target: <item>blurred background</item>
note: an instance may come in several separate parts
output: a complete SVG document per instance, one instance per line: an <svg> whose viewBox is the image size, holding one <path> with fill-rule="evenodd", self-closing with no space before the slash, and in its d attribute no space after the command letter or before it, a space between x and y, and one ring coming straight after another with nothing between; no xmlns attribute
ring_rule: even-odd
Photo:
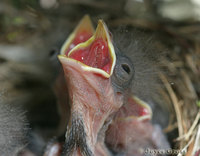
<svg viewBox="0 0 200 156"><path fill-rule="evenodd" d="M32 112L28 116L32 128L37 130L37 126L45 128L51 125L53 128L57 123L59 116L55 114L54 116L50 115L56 109L54 93L49 85L55 78L54 62L55 56L66 38L85 14L89 14L96 25L98 19L103 19L111 30L123 27L127 34L133 30L139 30L145 33L149 38L154 37L156 41L156 49L155 54L162 52L166 53L161 63L165 74L160 74L160 80L164 87L161 93L167 103L170 103L170 120L169 124L164 130L165 134L173 133L170 141L174 149L187 149L187 156L189 156L200 149L200 128L199 124L200 114L200 18L200 0L99 0L0 0L0 91L5 96L0 99L8 101L14 105L22 104L24 108ZM42 102L42 107L39 106Z"/></svg>

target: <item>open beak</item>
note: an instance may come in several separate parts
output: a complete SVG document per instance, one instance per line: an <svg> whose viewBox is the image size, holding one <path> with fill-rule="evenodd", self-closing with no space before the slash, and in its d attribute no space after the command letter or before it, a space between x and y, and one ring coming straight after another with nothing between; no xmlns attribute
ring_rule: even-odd
<svg viewBox="0 0 200 156"><path fill-rule="evenodd" d="M70 50L68 54L61 55L60 54L59 58L61 61L63 57L68 59L70 61L74 61L80 65L83 70L102 75L103 77L108 78L112 75L113 71L116 61L116 56L114 50L113 44L112 44L108 30L106 26L102 20L99 20L99 21L95 34L88 40L77 45L77 46ZM62 50L61 53L62 54Z"/></svg>
<svg viewBox="0 0 200 156"><path fill-rule="evenodd" d="M63 45L61 49L61 54L63 55L67 55L72 48L73 48L80 43L87 41L94 33L94 29L90 18L88 15L85 15L80 22L73 32L72 32Z"/></svg>
<svg viewBox="0 0 200 156"><path fill-rule="evenodd" d="M102 20L99 20L98 25L96 31L93 36L86 41L78 44L68 52L67 47L69 47L68 40L63 47L61 53L58 57L63 67L66 82L68 86L69 90L69 96L71 100L71 114L70 121L67 128L66 139L66 147L65 154L72 156L90 155L94 155L97 151L96 145L99 144L98 137L102 128L109 118L109 116L120 108L123 102L121 96L116 96L114 91L112 87L111 79L110 78L113 72L114 67L116 62L116 58L114 48L110 38L109 32L105 24ZM73 43L75 41L73 39L69 39L69 43ZM78 27L77 29L81 30L83 28Z"/></svg>
<svg viewBox="0 0 200 156"><path fill-rule="evenodd" d="M141 121L151 120L152 116L152 111L149 105L144 101L135 96L131 96L133 97L129 97L126 104L121 108L120 109L117 114L115 118L117 119L115 120L133 120L131 119L137 120L143 122Z"/></svg>

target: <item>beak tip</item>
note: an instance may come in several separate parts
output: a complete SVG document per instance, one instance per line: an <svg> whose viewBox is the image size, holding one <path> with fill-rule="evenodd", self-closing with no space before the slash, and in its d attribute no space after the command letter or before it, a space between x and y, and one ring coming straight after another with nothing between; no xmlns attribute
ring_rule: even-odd
<svg viewBox="0 0 200 156"><path fill-rule="evenodd" d="M69 51L78 44L82 42L83 42L88 39L92 36L94 32L94 28L90 17L87 13L81 20L74 30L69 36L64 43L61 49L61 54L68 54Z"/></svg>
<svg viewBox="0 0 200 156"><path fill-rule="evenodd" d="M91 21L91 19L89 15L87 14L85 15L84 16L82 20L85 21Z"/></svg>

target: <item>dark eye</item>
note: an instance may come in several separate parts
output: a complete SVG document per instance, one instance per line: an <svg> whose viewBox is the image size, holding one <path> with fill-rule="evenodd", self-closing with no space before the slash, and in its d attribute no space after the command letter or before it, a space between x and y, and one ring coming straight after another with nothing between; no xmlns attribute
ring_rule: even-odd
<svg viewBox="0 0 200 156"><path fill-rule="evenodd" d="M122 64L121 66L127 74L130 74L131 70L130 72L130 67L126 64Z"/></svg>
<svg viewBox="0 0 200 156"><path fill-rule="evenodd" d="M117 87L121 89L124 89L128 87L129 86L133 79L134 73L134 69L133 65L131 61L128 57L124 56L117 56L116 66L115 67L112 78L112 83Z"/></svg>
<svg viewBox="0 0 200 156"><path fill-rule="evenodd" d="M56 47L54 47L50 49L48 54L49 58L49 62L53 70L56 74L54 75L57 75L60 70L57 69L61 68L60 62L59 61L57 57L57 56L59 53L59 49Z"/></svg>
<svg viewBox="0 0 200 156"><path fill-rule="evenodd" d="M55 47L53 48L49 51L49 55L50 59L56 57L58 54L58 48Z"/></svg>

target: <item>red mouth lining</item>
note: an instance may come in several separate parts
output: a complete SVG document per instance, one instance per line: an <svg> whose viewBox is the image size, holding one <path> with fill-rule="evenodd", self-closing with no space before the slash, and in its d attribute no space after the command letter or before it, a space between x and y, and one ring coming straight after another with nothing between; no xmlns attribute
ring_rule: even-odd
<svg viewBox="0 0 200 156"><path fill-rule="evenodd" d="M146 109L146 107L139 104L138 101L137 102L134 98L130 97L129 99L128 97L127 105L122 107L121 111L118 113L118 117L122 118L133 117L139 118L142 117L151 115L151 113L147 107Z"/></svg>
<svg viewBox="0 0 200 156"><path fill-rule="evenodd" d="M132 105L130 108L134 110L130 112L134 112L134 114L132 114L132 115L140 117L144 116L149 115L150 112L149 111L146 107L142 106L135 101L134 102L133 98L129 98L128 101L128 103Z"/></svg>
<svg viewBox="0 0 200 156"><path fill-rule="evenodd" d="M70 44L69 48L67 50L66 48L65 55L67 56L70 50L80 43L87 41L93 34L91 33L93 32L83 31L81 32L79 32Z"/></svg>
<svg viewBox="0 0 200 156"><path fill-rule="evenodd" d="M85 64L91 67L98 68L103 70L109 74L111 72L112 60L109 52L108 43L101 38L97 38L92 44L87 47L81 48L80 48L76 50L71 53L70 52L69 58L72 58Z"/></svg>

